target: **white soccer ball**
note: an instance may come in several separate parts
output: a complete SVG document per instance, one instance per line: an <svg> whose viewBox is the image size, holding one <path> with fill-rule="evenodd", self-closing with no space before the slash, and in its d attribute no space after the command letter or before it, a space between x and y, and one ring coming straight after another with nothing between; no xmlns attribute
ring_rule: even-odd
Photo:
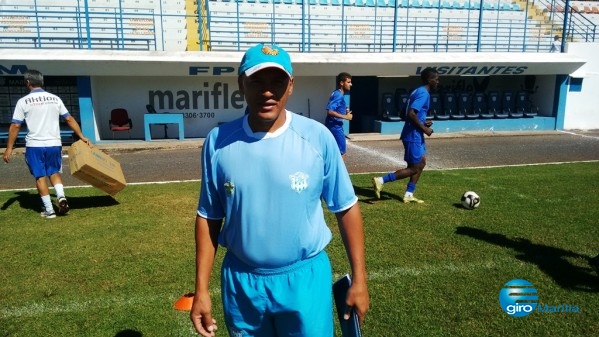
<svg viewBox="0 0 599 337"><path fill-rule="evenodd" d="M480 198L478 194L472 191L467 191L462 195L461 199L461 203L464 208L469 209L473 209L477 208L480 204Z"/></svg>

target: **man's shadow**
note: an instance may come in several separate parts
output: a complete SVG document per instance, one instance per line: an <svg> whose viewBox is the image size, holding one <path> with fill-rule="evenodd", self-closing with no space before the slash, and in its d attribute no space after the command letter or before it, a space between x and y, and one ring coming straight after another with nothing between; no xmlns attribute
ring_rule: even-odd
<svg viewBox="0 0 599 337"><path fill-rule="evenodd" d="M381 198L377 199L373 188L366 188L354 185L353 185L355 193L359 198L359 201L365 203L372 204L375 202L383 200L393 199L404 202L398 195L386 192L387 191L381 191Z"/></svg>
<svg viewBox="0 0 599 337"><path fill-rule="evenodd" d="M534 243L528 239L522 238L509 238L505 235L496 233L492 233L476 228L461 226L456 228L455 234L464 235L502 247L511 249L516 252L515 256L518 260L534 264L542 271L549 276L559 285L563 288L572 290L588 292L599 292L599 281L591 267L582 267L574 265L568 261L568 258L580 258L589 261L591 257L560 248Z"/></svg>
<svg viewBox="0 0 599 337"><path fill-rule="evenodd" d="M0 208L0 210L5 210L17 202L21 208L38 212L42 210L42 203L39 194L35 191L14 191L14 196L6 200ZM112 206L120 204L119 202L109 195L103 196L95 196L73 197L67 197L70 209L81 209Z"/></svg>

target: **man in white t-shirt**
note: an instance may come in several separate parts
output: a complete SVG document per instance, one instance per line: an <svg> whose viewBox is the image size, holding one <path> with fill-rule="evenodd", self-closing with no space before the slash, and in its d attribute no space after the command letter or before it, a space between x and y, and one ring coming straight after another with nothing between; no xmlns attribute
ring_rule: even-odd
<svg viewBox="0 0 599 337"><path fill-rule="evenodd" d="M58 213L62 215L68 213L69 207L65 194L60 172L62 167L61 142L59 119L62 118L73 131L78 138L89 145L90 141L84 136L78 123L70 114L59 97L43 90L43 74L36 70L27 70L24 75L25 84L31 93L18 100L9 130L7 146L3 156L4 162L9 163L15 142L22 124L26 123L28 130L26 141L25 158L29 169L36 181L36 187L41 197L44 208L40 215L46 219L56 218L56 214L50 197L47 176L54 187L57 199Z"/></svg>
<svg viewBox="0 0 599 337"><path fill-rule="evenodd" d="M554 39L551 44L550 51L551 52L560 52L561 50L561 43L559 40L559 36L555 34Z"/></svg>

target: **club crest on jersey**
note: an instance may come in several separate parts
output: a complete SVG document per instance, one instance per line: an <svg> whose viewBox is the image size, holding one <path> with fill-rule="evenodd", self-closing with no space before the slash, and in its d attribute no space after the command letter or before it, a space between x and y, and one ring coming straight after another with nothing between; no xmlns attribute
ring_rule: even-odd
<svg viewBox="0 0 599 337"><path fill-rule="evenodd" d="M291 188L295 191L299 193L306 189L308 186L309 175L303 172L296 172L296 173L289 175L289 177L291 181Z"/></svg>
<svg viewBox="0 0 599 337"><path fill-rule="evenodd" d="M231 195L233 194L235 189L235 185L232 182L228 181L226 183L225 181L224 187L227 194L227 195Z"/></svg>

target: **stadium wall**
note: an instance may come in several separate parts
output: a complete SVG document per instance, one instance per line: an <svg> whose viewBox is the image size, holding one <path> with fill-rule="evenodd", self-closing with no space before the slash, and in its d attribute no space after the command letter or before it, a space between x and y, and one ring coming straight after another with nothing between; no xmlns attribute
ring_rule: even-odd
<svg viewBox="0 0 599 337"><path fill-rule="evenodd" d="M356 81L370 84L354 87L350 101L356 117L349 129L357 132L399 133L402 122L380 122L382 94L400 88L411 89L420 84L419 71L427 66L437 67L441 74L441 85L450 90L469 90L484 84L484 90L518 90L530 85L527 79L534 78L533 91L534 101L539 107L539 117L525 119L449 120L438 124L437 132L499 130L599 129L599 119L596 112L597 100L597 62L591 62L599 49L598 43L586 44L571 44L567 53L356 53L291 53L294 64L295 89L288 105L288 109L324 122L326 101L335 87L334 78L338 72L347 71L355 76ZM244 111L243 99L237 90L237 66L242 56L241 52L156 52L76 50L67 52L54 50L0 50L0 78L17 78L27 69L38 69L48 76L73 76L79 79L79 104L82 127L95 141L112 139L113 135L109 128L110 110L121 107L128 110L134 123L132 138L144 139L143 117L146 112L145 104L153 104L158 112L184 113L185 138L202 138L213 127L243 115ZM162 138L161 126L153 126L153 138ZM177 137L174 126L169 132L169 138Z"/></svg>
<svg viewBox="0 0 599 337"><path fill-rule="evenodd" d="M599 58L597 58L599 50L599 44L595 43L570 43L567 48L569 53L582 57L587 61L584 65L571 75L568 88L564 119L563 129L567 130L576 129L586 130L593 129L599 129L599 96L596 94L599 93Z"/></svg>

